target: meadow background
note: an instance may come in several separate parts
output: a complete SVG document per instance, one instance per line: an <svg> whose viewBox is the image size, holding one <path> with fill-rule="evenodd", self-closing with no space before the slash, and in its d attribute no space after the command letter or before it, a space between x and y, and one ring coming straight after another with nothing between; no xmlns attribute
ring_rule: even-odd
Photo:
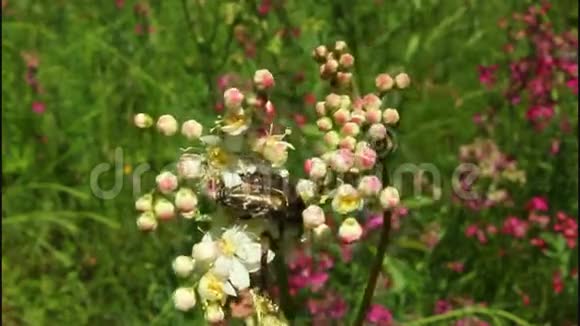
<svg viewBox="0 0 580 326"><path fill-rule="evenodd" d="M2 0L2 325L184 325L200 318L198 312L186 315L174 311L170 296L177 283L170 264L177 253L188 252L197 235L181 220L153 235L142 234L136 229L131 172L143 161L153 166L145 181L151 183L156 171L176 158L176 148L187 143L147 133L133 127L133 115L141 111L156 116L169 112L179 119L190 118L210 124L217 115L226 78L249 78L257 68L267 68L276 76L275 104L284 124L297 128L292 137L299 150L291 154L296 175L301 173L301 160L312 155L316 136L314 103L326 93L310 54L315 46L345 39L356 58L357 84L368 93L374 89L374 76L385 71L405 71L412 77L412 86L399 103L402 115L399 137L401 141L396 163L433 163L444 177L440 201L402 191L409 212L394 236L385 265L385 276L391 285L377 289L374 302L387 307L399 324L437 314L436 303L442 300L455 308L483 302L491 309L506 310L536 325L577 325L577 250L556 234L545 235L546 249L542 252L521 239L505 237L483 244L465 235L467 226L480 220L501 224L508 215L526 218L526 203L535 196L542 196L549 205L546 214L552 216L561 210L577 221L578 149L577 134L578 116L577 95L564 87L558 90L559 113L565 112L573 131L564 133L556 122L542 132L535 131L526 120L526 106L507 106L500 90L483 87L477 67L508 62L501 20L540 2L528 1L423 0L403 1L214 1L192 0L21 1ZM491 136L503 152L515 157L527 176L526 184L513 191L514 206L472 211L452 201L450 178L458 163L458 149L483 134L472 117L490 107L498 108L499 126ZM357 302L368 272L361 261L343 262L338 258L328 285L344 294L349 307ZM556 31L576 30L577 1L554 1L548 15ZM104 190L123 180L119 194L110 199L99 199L90 189L90 174L101 162L119 165L98 179ZM560 140L558 154L550 155L550 147L554 138ZM480 317L492 325L502 324L501 317ZM360 255L371 257L375 238ZM308 324L310 313L303 307L301 324ZM354 275L347 288L342 281L347 273ZM122 162L115 161L115 149L122 149ZM497 85L506 85L507 77L497 76ZM447 268L451 262L459 262L463 268ZM498 250L511 251L513 256L498 255ZM453 325L450 319L438 324Z"/></svg>

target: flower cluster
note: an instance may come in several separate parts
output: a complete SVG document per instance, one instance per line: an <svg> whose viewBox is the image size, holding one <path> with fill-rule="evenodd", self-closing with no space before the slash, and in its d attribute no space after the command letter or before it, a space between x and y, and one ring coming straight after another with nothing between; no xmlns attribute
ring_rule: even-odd
<svg viewBox="0 0 580 326"><path fill-rule="evenodd" d="M546 198L539 196L531 198L527 203L524 208L527 212L527 218L521 218L517 216L509 215L498 226L491 223L483 224L470 224L465 231L465 236L477 238L482 245L488 243L488 238L499 234L516 239L524 240L532 246L544 251L549 248L545 237L549 234L550 229L557 235L564 239L567 246L571 249L576 248L578 239L577 220L562 211L558 211L552 216L548 215L549 206Z"/></svg>
<svg viewBox="0 0 580 326"><path fill-rule="evenodd" d="M496 143L490 139L476 139L473 143L461 146L459 150L459 159L465 168L459 176L458 180L458 190L456 188L455 199L463 204L467 207L474 210L479 210L503 204L510 204L510 194L507 186L512 185L523 185L526 181L526 176L525 171L519 169L515 160L511 159L504 153L500 151Z"/></svg>
<svg viewBox="0 0 580 326"><path fill-rule="evenodd" d="M511 58L509 64L505 68L509 75L509 82L504 92L505 97L511 105L517 105L524 102L527 107L526 118L537 130L543 130L555 115L555 111L558 101L558 97L554 91L568 87L573 94L578 95L578 67L577 60L578 38L572 32L556 33L547 15L550 8L549 2L544 2L541 7L531 6L524 12L514 14L512 22L505 19L500 22L500 27L507 29L508 41L503 50L509 55L523 51L527 55L517 58ZM479 81L487 87L491 87L497 79L495 75L499 65L495 64L490 66L479 66Z"/></svg>
<svg viewBox="0 0 580 326"><path fill-rule="evenodd" d="M406 88L409 84L409 77L402 73L393 78L385 72L376 78L377 93L370 93L361 98L354 98L347 93L351 88L352 75L350 71L353 67L355 58L348 51L346 43L339 41L331 48L322 45L313 50L313 56L320 65L320 75L322 79L328 80L334 91L326 96L324 101L318 102L315 107L318 118L316 123L320 131L324 133L324 153L317 157L312 157L305 162L304 168L308 178L299 180L296 187L297 193L308 207L302 213L305 230L311 230L316 234L329 228L326 224L328 213L340 217L341 224L338 230L338 236L345 243L351 243L358 240L362 236L363 230L357 219L370 211L394 210L399 204L399 194L396 188L385 185L377 173L380 159L394 149L392 134L399 121L399 111L394 108L385 108L381 99L389 90Z"/></svg>
<svg viewBox="0 0 580 326"><path fill-rule="evenodd" d="M137 220L138 228L144 231L154 231L158 226L158 222L174 219L178 215L194 221L211 220L211 228L207 230L199 243L193 245L191 254L177 257L173 263L174 274L186 280L186 284L175 291L174 296L175 308L185 311L191 310L200 299L208 321L212 323L219 322L232 313L224 311L233 298L252 291L253 305L257 314L260 307L271 307L259 317L260 322L279 320L276 305L263 303L267 300L251 290L251 275L273 260L275 255L271 250L262 247L259 234L268 228L266 218L250 225L242 223L238 214L245 213L250 204L243 201L239 203L228 201L227 194L233 193L242 198L247 194L262 191L266 194L265 186L256 182L267 183L267 180L250 181L250 176L285 177L289 174L283 167L293 146L283 139L288 133L275 134L268 108L272 106L267 94L276 82L268 70L262 69L255 72L252 92L243 93L234 87L224 91L224 113L208 132L197 120L186 120L180 125L175 117L169 114L161 115L155 123L152 117L144 113L135 114L134 122L137 127L144 129L154 127L164 136L175 136L178 132L190 142L196 145L182 150L175 169L163 171L156 176L156 188L136 200L135 207L141 214ZM202 213L199 208L202 202L207 202L209 208Z"/></svg>

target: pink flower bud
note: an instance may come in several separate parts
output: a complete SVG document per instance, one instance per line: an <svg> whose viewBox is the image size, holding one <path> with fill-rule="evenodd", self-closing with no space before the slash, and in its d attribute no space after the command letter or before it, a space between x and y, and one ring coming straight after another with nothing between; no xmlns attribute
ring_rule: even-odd
<svg viewBox="0 0 580 326"><path fill-rule="evenodd" d="M366 114L366 119L368 123L375 124L381 122L382 118L382 113L380 109L367 109Z"/></svg>
<svg viewBox="0 0 580 326"><path fill-rule="evenodd" d="M227 109L234 110L240 108L244 99L244 96L242 92L236 88L228 88L224 93L224 103Z"/></svg>
<svg viewBox="0 0 580 326"><path fill-rule="evenodd" d="M314 158L310 159L310 168L308 172L309 178L315 180L321 179L325 177L327 172L327 164L322 159L318 158Z"/></svg>
<svg viewBox="0 0 580 326"><path fill-rule="evenodd" d="M156 177L156 181L158 189L163 193L166 194L173 192L176 189L178 185L178 179L173 173L165 171L160 174Z"/></svg>
<svg viewBox="0 0 580 326"><path fill-rule="evenodd" d="M334 121L339 125L343 125L349 121L350 121L351 118L350 113L351 112L346 109L338 109L333 115Z"/></svg>
<svg viewBox="0 0 580 326"><path fill-rule="evenodd" d="M303 224L306 229L312 229L320 225L324 224L325 218L324 212L320 206L314 205L310 205L302 212Z"/></svg>
<svg viewBox="0 0 580 326"><path fill-rule="evenodd" d="M156 202L154 208L155 215L160 219L163 220L167 220L173 218L175 215L175 208L173 204L167 200L163 198L156 200Z"/></svg>
<svg viewBox="0 0 580 326"><path fill-rule="evenodd" d="M334 93L330 93L332 94L327 95L325 99L325 105L328 110L333 111L339 108L341 104L341 96Z"/></svg>
<svg viewBox="0 0 580 326"><path fill-rule="evenodd" d="M355 136L359 134L360 130L360 129L359 125L353 122L348 122L344 124L341 130L341 133L346 136Z"/></svg>
<svg viewBox="0 0 580 326"><path fill-rule="evenodd" d="M333 170L339 173L344 173L349 171L353 167L354 161L354 155L352 151L348 149L339 149L333 153L330 159L330 165Z"/></svg>
<svg viewBox="0 0 580 326"><path fill-rule="evenodd" d="M383 73L378 75L375 80L375 85L379 92L385 92L391 89L394 85L394 81L392 77L388 74L387 73Z"/></svg>
<svg viewBox="0 0 580 326"><path fill-rule="evenodd" d="M356 241L360 239L362 235L363 231L361 226L355 218L349 217L344 220L340 226L338 231L338 235L341 241L348 244Z"/></svg>
<svg viewBox="0 0 580 326"><path fill-rule="evenodd" d="M373 110L380 109L382 102L380 98L374 94L370 93L372 94L368 94L363 97L363 106L365 110Z"/></svg>
<svg viewBox="0 0 580 326"><path fill-rule="evenodd" d="M336 73L339 66L338 60L330 59L322 66L324 67L323 70L325 75L332 74Z"/></svg>
<svg viewBox="0 0 580 326"><path fill-rule="evenodd" d="M198 200L196 195L191 189L187 188L182 188L177 191L175 198L175 205L179 211L184 212L194 212L197 208Z"/></svg>
<svg viewBox="0 0 580 326"><path fill-rule="evenodd" d="M319 103L318 101L315 107L315 110L318 116L321 117L325 116L326 114L326 109L325 102L321 101Z"/></svg>
<svg viewBox="0 0 580 326"><path fill-rule="evenodd" d="M344 87L349 86L352 80L352 73L348 72L337 72L336 79L337 80L339 85Z"/></svg>
<svg viewBox="0 0 580 326"><path fill-rule="evenodd" d="M161 134L165 135L166 136L171 136L175 134L177 132L178 128L178 123L176 119L172 116L167 114L168 115L163 115L158 119L157 124L157 128Z"/></svg>
<svg viewBox="0 0 580 326"><path fill-rule="evenodd" d="M144 212L147 211L151 211L153 206L153 197L151 194L147 194L142 196L136 200L135 205L136 210Z"/></svg>
<svg viewBox="0 0 580 326"><path fill-rule="evenodd" d="M365 123L366 119L366 113L362 110L357 109L353 110L351 114L350 121L359 125L360 126Z"/></svg>
<svg viewBox="0 0 580 326"><path fill-rule="evenodd" d="M395 82L398 88L403 89L407 88L410 84L410 80L409 76L405 73L399 73L395 78Z"/></svg>
<svg viewBox="0 0 580 326"><path fill-rule="evenodd" d="M324 135L323 139L326 144L329 147L333 149L337 147L340 141L340 137L338 133L338 132L333 130L328 132Z"/></svg>
<svg viewBox="0 0 580 326"><path fill-rule="evenodd" d="M362 196L367 197L377 196L382 188L382 183L377 176L372 175L370 176L365 176L360 179L358 187L358 191Z"/></svg>
<svg viewBox="0 0 580 326"><path fill-rule="evenodd" d="M137 225L140 231L154 231L157 227L158 224L156 219L152 212L145 212L138 217L137 221Z"/></svg>
<svg viewBox="0 0 580 326"><path fill-rule="evenodd" d="M190 179L200 178L204 173L202 164L202 160L201 156L193 154L183 154L180 158L177 164L177 170L178 174L181 178Z"/></svg>
<svg viewBox="0 0 580 326"><path fill-rule="evenodd" d="M136 127L141 128L147 128L151 127L153 123L153 119L148 115L143 113L139 113L134 116L134 123Z"/></svg>
<svg viewBox="0 0 580 326"><path fill-rule="evenodd" d="M186 137L189 140L196 139L200 137L201 137L203 130L203 126L195 120L187 120L189 121L185 121L182 125L181 131L182 135Z"/></svg>
<svg viewBox="0 0 580 326"><path fill-rule="evenodd" d="M369 138L372 140L376 141L385 139L387 135L387 131L386 127L382 124L378 123L374 123L376 124L371 125L368 131Z"/></svg>
<svg viewBox="0 0 580 326"><path fill-rule="evenodd" d="M266 69L256 70L254 77L254 83L257 89L262 90L266 90L271 88L275 85L275 81L273 75Z"/></svg>
<svg viewBox="0 0 580 326"><path fill-rule="evenodd" d="M328 131L332 129L332 120L329 118L327 117L323 117L317 120L317 124L318 128L322 131Z"/></svg>
<svg viewBox="0 0 580 326"><path fill-rule="evenodd" d="M357 149L354 155L355 157L355 166L361 170L367 170L371 169L375 165L377 157L377 153L371 147L367 145L368 146L363 146Z"/></svg>
<svg viewBox="0 0 580 326"><path fill-rule="evenodd" d="M356 140L354 137L350 136L345 136L347 137L342 138L339 143L339 147L343 149L347 149L353 151L354 151L356 144Z"/></svg>
<svg viewBox="0 0 580 326"><path fill-rule="evenodd" d="M385 124L392 125L396 124L399 120L399 114L397 110L392 108L388 108L384 111L383 116L383 120Z"/></svg>
<svg viewBox="0 0 580 326"><path fill-rule="evenodd" d="M324 62L325 61L328 54L328 49L326 48L327 47L322 45L317 47L316 47L313 52L313 56L315 59L316 60L320 62Z"/></svg>
<svg viewBox="0 0 580 326"><path fill-rule="evenodd" d="M340 66L346 69L351 68L354 64L354 58L351 54L347 53L340 55L339 62Z"/></svg>
<svg viewBox="0 0 580 326"><path fill-rule="evenodd" d="M382 190L379 197L382 207L387 210L392 209L399 205L400 199L399 193L397 189L393 187L389 186Z"/></svg>

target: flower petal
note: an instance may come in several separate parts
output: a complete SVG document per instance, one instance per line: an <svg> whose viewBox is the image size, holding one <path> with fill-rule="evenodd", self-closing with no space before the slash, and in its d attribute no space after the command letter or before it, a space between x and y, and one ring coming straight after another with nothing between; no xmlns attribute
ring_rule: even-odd
<svg viewBox="0 0 580 326"><path fill-rule="evenodd" d="M236 291L232 285L229 281L227 281L223 283L223 292L230 296L234 296L235 297L237 296L237 292Z"/></svg>
<svg viewBox="0 0 580 326"><path fill-rule="evenodd" d="M230 275L232 270L234 261L235 259L229 257L223 256L219 256L214 263L213 268L213 273L217 276L223 279L227 279Z"/></svg>
<svg viewBox="0 0 580 326"><path fill-rule="evenodd" d="M230 275L230 280L233 286L239 290L247 289L250 285L249 271L247 269L239 260L233 259L232 269Z"/></svg>

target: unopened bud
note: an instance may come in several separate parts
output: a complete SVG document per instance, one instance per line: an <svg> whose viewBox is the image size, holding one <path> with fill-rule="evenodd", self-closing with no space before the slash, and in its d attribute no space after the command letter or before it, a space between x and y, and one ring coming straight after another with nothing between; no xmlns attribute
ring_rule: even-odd
<svg viewBox="0 0 580 326"><path fill-rule="evenodd" d="M156 219L152 212L145 212L140 215L137 220L137 224L138 228L142 231L154 231L157 227L158 224Z"/></svg>
<svg viewBox="0 0 580 326"><path fill-rule="evenodd" d="M217 304L210 304L206 309L205 314L205 318L207 322L211 324L214 323L219 323L223 321L225 317L225 314L222 308L222 307Z"/></svg>
<svg viewBox="0 0 580 326"><path fill-rule="evenodd" d="M244 99L244 96L242 92L236 88L228 88L224 93L224 103L226 107L227 108L231 110L239 109L241 106Z"/></svg>
<svg viewBox="0 0 580 326"><path fill-rule="evenodd" d="M354 150L356 145L356 138L355 138L351 136L347 136L343 138L342 138L339 143L339 147L343 149Z"/></svg>
<svg viewBox="0 0 580 326"><path fill-rule="evenodd" d="M327 132L323 137L323 139L326 144L329 147L333 149L337 147L340 141L340 137L337 131L332 130L332 131Z"/></svg>
<svg viewBox="0 0 580 326"><path fill-rule="evenodd" d="M302 212L302 216L305 229L312 229L324 223L325 221L325 217L324 212L320 206L314 205L310 205Z"/></svg>
<svg viewBox="0 0 580 326"><path fill-rule="evenodd" d="M353 122L348 122L344 124L341 130L341 133L346 136L353 136L353 137L359 134L360 130L360 129L359 125Z"/></svg>
<svg viewBox="0 0 580 326"><path fill-rule="evenodd" d="M153 197L151 194L147 194L142 196L136 200L135 205L136 210L144 212L146 211L150 211L152 210L153 202Z"/></svg>
<svg viewBox="0 0 580 326"><path fill-rule="evenodd" d="M385 124L392 125L396 124L399 120L399 114L397 110L392 108L387 108L383 113L383 120Z"/></svg>
<svg viewBox="0 0 580 326"><path fill-rule="evenodd" d="M321 101L319 103L318 101L315 107L315 110L318 116L321 117L325 116L326 115L326 111L325 102Z"/></svg>
<svg viewBox="0 0 580 326"><path fill-rule="evenodd" d="M195 292L193 288L187 288L183 287L176 290L173 295L174 304L175 308L181 311L186 311L190 310L194 307L196 303L196 299Z"/></svg>
<svg viewBox="0 0 580 326"><path fill-rule="evenodd" d="M325 97L325 105L328 110L333 111L339 109L341 102L341 96L337 94L333 93L330 94Z"/></svg>
<svg viewBox="0 0 580 326"><path fill-rule="evenodd" d="M341 67L346 69L351 68L354 64L354 58L351 54L347 53L343 54L342 54L339 59L339 63Z"/></svg>
<svg viewBox="0 0 580 326"><path fill-rule="evenodd" d="M189 121L185 121L182 125L181 131L182 135L186 137L189 140L197 139L197 138L201 137L203 131L203 127L200 123L195 120L187 120Z"/></svg>
<svg viewBox="0 0 580 326"><path fill-rule="evenodd" d="M163 198L157 200L154 206L154 210L155 214L159 219L166 220L173 218L175 215L175 208L173 204L167 200Z"/></svg>
<svg viewBox="0 0 580 326"><path fill-rule="evenodd" d="M186 179L191 179L200 178L204 173L203 169L202 160L201 156L194 154L183 154L180 158L177 164L177 171L179 176Z"/></svg>
<svg viewBox="0 0 580 326"><path fill-rule="evenodd" d="M173 173L166 171L158 175L156 178L157 187L162 193L167 194L173 192L178 186L178 179Z"/></svg>
<svg viewBox="0 0 580 326"><path fill-rule="evenodd" d="M376 124L371 125L368 131L368 134L370 139L375 141L382 140L387 136L387 130L385 126L383 124L379 123L374 123Z"/></svg>
<svg viewBox="0 0 580 326"><path fill-rule="evenodd" d="M262 70L257 70L254 75L254 83L256 88L260 90L266 90L271 88L275 85L275 81L273 76L269 70L265 69L260 69Z"/></svg>
<svg viewBox="0 0 580 326"><path fill-rule="evenodd" d="M399 73L395 78L395 82L398 88L403 89L407 88L410 84L410 77L405 73Z"/></svg>
<svg viewBox="0 0 580 326"><path fill-rule="evenodd" d="M368 123L375 124L381 122L382 118L382 113L380 109L367 109L366 114L366 119Z"/></svg>
<svg viewBox="0 0 580 326"><path fill-rule="evenodd" d="M139 113L134 116L134 124L139 128L147 128L151 127L153 123L153 119L148 115L144 113Z"/></svg>
<svg viewBox="0 0 580 326"><path fill-rule="evenodd" d="M172 262L172 267L176 275L180 277L186 277L190 275L193 271L195 266L193 258L189 256L187 256L181 255L183 256L179 256Z"/></svg>
<svg viewBox="0 0 580 326"><path fill-rule="evenodd" d="M393 187L389 186L382 190L379 197L380 201L381 204L384 209L392 209L397 206L399 205L400 199L399 193L397 189Z"/></svg>
<svg viewBox="0 0 580 326"><path fill-rule="evenodd" d="M197 208L198 200L196 195L191 189L187 188L182 188L176 193L175 200L175 204L178 210L182 212L194 212Z"/></svg>
<svg viewBox="0 0 580 326"><path fill-rule="evenodd" d="M321 62L325 62L328 54L328 50L325 45L320 45L313 50L313 56L316 61Z"/></svg>
<svg viewBox="0 0 580 326"><path fill-rule="evenodd" d="M376 77L375 82L376 87L379 92L385 92L393 88L395 82L392 77L388 74L386 73L382 73L384 74L380 74Z"/></svg>
<svg viewBox="0 0 580 326"><path fill-rule="evenodd" d="M341 53L347 50L347 45L345 41L340 41L342 40L335 42L335 46L334 48L337 52Z"/></svg>
<svg viewBox="0 0 580 326"><path fill-rule="evenodd" d="M352 243L360 239L362 235L363 231L361 226L355 218L349 217L344 220L340 226L338 231L338 235L341 240L345 243Z"/></svg>
<svg viewBox="0 0 580 326"><path fill-rule="evenodd" d="M162 115L158 120L156 125L159 132L164 135L167 136L171 136L175 134L177 132L178 128L178 123L176 119L171 115L165 114L167 115Z"/></svg>
<svg viewBox="0 0 580 326"><path fill-rule="evenodd" d="M382 188L382 183L378 177L373 175L365 176L360 179L358 187L358 190L360 194L366 197L370 197L378 195Z"/></svg>
<svg viewBox="0 0 580 326"><path fill-rule="evenodd" d="M349 121L350 121L351 117L350 115L350 111L346 109L338 109L333 115L334 121L339 125L343 125Z"/></svg>
<svg viewBox="0 0 580 326"><path fill-rule="evenodd" d="M320 224L312 230L314 235L315 239L320 241L321 240L327 239L331 232L331 231L330 227L326 224Z"/></svg>
<svg viewBox="0 0 580 326"><path fill-rule="evenodd" d="M316 124L321 131L328 131L332 129L333 124L331 119L327 117L323 117L319 119L318 119Z"/></svg>

